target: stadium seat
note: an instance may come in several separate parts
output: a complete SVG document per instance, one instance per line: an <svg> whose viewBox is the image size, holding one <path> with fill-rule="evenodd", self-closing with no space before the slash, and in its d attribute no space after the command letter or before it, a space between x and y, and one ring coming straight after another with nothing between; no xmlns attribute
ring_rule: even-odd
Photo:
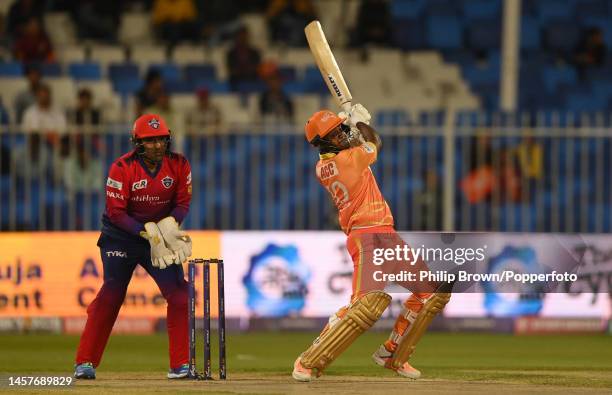
<svg viewBox="0 0 612 395"><path fill-rule="evenodd" d="M463 39L462 36L462 24L458 17L451 16L432 16L427 19L426 24L426 29L427 41L430 47L444 50L447 49L456 49L461 47Z"/></svg>
<svg viewBox="0 0 612 395"><path fill-rule="evenodd" d="M539 49L541 44L539 23L538 23L537 19L531 16L523 16L521 19L521 29L520 33L521 49L528 50L534 50Z"/></svg>
<svg viewBox="0 0 612 395"><path fill-rule="evenodd" d="M54 62L52 63L43 63L39 66L41 73L43 77L60 77L62 74L62 68L60 64Z"/></svg>
<svg viewBox="0 0 612 395"><path fill-rule="evenodd" d="M426 15L431 16L457 16L460 14L460 10L457 7L457 2L453 0L426 0L424 7L424 11Z"/></svg>
<svg viewBox="0 0 612 395"><path fill-rule="evenodd" d="M70 46L63 46L55 50L56 55L57 59L60 63L66 64L74 62L85 62L86 58L86 51L84 47L76 45Z"/></svg>
<svg viewBox="0 0 612 395"><path fill-rule="evenodd" d="M149 66L149 71L154 70L158 71L161 75L164 82L175 82L181 80L181 74L180 70L176 64L170 63L154 63Z"/></svg>
<svg viewBox="0 0 612 395"><path fill-rule="evenodd" d="M199 81L212 81L216 80L216 71L214 65L210 64L197 64L191 63L185 65L184 70L184 75L186 80L194 82Z"/></svg>
<svg viewBox="0 0 612 395"><path fill-rule="evenodd" d="M152 29L151 16L145 12L125 12L121 14L121 18L118 35L121 43L129 45L138 45L149 44L154 36Z"/></svg>
<svg viewBox="0 0 612 395"><path fill-rule="evenodd" d="M469 47L475 50L484 50L497 49L501 48L501 24L499 19L495 20L491 19L492 20L479 20L471 22L467 30L467 40Z"/></svg>
<svg viewBox="0 0 612 395"><path fill-rule="evenodd" d="M76 80L101 80L101 71L99 63L71 63L68 68L68 72L71 77Z"/></svg>
<svg viewBox="0 0 612 395"><path fill-rule="evenodd" d="M0 62L0 77L19 77L23 76L23 65L19 62Z"/></svg>
<svg viewBox="0 0 612 395"><path fill-rule="evenodd" d="M395 19L394 22L395 27L393 30L393 39L396 46L403 50L412 50L425 48L426 41L425 32L425 27L422 21L418 19Z"/></svg>
<svg viewBox="0 0 612 395"><path fill-rule="evenodd" d="M501 0L471 0L463 2L463 16L468 20L496 19L500 19L501 11Z"/></svg>
<svg viewBox="0 0 612 395"><path fill-rule="evenodd" d="M126 61L126 55L125 50L122 46L102 45L92 45L90 48L90 61L96 62L100 64L103 70L106 70L110 64L115 63L122 63Z"/></svg>
<svg viewBox="0 0 612 395"><path fill-rule="evenodd" d="M286 65L281 65L278 70L280 76L283 80L284 81L288 82L289 81L295 81L297 78L297 74L296 69L294 66Z"/></svg>
<svg viewBox="0 0 612 395"><path fill-rule="evenodd" d="M580 27L571 20L566 20L562 21L551 22L545 29L545 39L546 47L551 50L569 54L576 48L581 35Z"/></svg>
<svg viewBox="0 0 612 395"><path fill-rule="evenodd" d="M177 45L172 52L171 57L172 61L180 65L192 64L205 63L206 59L203 46L186 45L184 44L182 45Z"/></svg>
<svg viewBox="0 0 612 395"><path fill-rule="evenodd" d="M418 19L421 15L425 4L425 0L395 0L391 2L390 10L391 16L395 19Z"/></svg>
<svg viewBox="0 0 612 395"><path fill-rule="evenodd" d="M118 93L124 97L133 95L142 87L143 81L139 79L125 78L121 78L119 79L113 80L113 87L114 91Z"/></svg>
<svg viewBox="0 0 612 395"><path fill-rule="evenodd" d="M543 22L547 22L562 19L568 19L572 18L573 9L573 1L567 0L538 0L536 3L536 12L539 20Z"/></svg>
<svg viewBox="0 0 612 395"><path fill-rule="evenodd" d="M576 84L577 80L577 76L575 70L570 67L546 67L543 72L543 79L548 93L556 93L560 85L564 84L572 86Z"/></svg>
<svg viewBox="0 0 612 395"><path fill-rule="evenodd" d="M606 0L581 0L575 2L575 6L574 15L580 19L591 17L599 17L605 15L609 13L608 6Z"/></svg>
<svg viewBox="0 0 612 395"><path fill-rule="evenodd" d="M112 64L109 66L108 73L109 77L114 81L116 80L135 79L139 79L139 70L137 65L132 63L123 63L119 64Z"/></svg>

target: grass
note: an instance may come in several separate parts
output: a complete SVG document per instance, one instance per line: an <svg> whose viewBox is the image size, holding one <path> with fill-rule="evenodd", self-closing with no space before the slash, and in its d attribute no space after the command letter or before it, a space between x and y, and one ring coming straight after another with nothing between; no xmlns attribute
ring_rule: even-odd
<svg viewBox="0 0 612 395"><path fill-rule="evenodd" d="M580 388L612 388L612 337L603 335L549 336L517 336L493 334L431 333L424 337L411 360L423 373L428 380L467 382L488 382L560 386ZM308 346L314 337L313 333L257 333L239 334L229 333L228 338L228 374L282 378L289 377L295 357ZM78 340L77 336L33 335L3 335L0 339L0 372L23 373L47 373L68 374L72 372L73 360ZM166 335L136 336L116 335L111 337L98 373L98 377L112 373L136 372L145 376L158 375L163 378L168 365ZM343 377L394 377L392 372L376 367L369 356L386 336L380 333L366 333L326 370L326 376ZM202 353L199 349L198 358L200 362ZM216 368L216 358L212 365Z"/></svg>

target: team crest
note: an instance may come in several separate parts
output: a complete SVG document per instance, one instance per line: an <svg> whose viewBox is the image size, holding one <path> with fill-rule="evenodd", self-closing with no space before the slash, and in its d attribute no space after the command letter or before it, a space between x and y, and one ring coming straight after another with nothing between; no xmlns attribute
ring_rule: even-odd
<svg viewBox="0 0 612 395"><path fill-rule="evenodd" d="M173 185L174 181L172 177L166 176L161 181L163 186L168 189L169 188Z"/></svg>
<svg viewBox="0 0 612 395"><path fill-rule="evenodd" d="M148 125L154 129L159 129L160 125L160 121L154 118L153 118L148 121Z"/></svg>

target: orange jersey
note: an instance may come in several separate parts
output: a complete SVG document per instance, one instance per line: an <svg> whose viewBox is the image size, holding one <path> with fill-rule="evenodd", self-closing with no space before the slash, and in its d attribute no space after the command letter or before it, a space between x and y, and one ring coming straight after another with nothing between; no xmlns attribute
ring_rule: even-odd
<svg viewBox="0 0 612 395"><path fill-rule="evenodd" d="M377 150L375 145L368 142L360 146L343 150L337 154L322 154L316 166L316 174L319 181L330 193L339 213L339 221L343 231L348 235L352 230L387 225L393 226L393 217L390 209L379 189L375 178L369 166L377 160Z"/></svg>

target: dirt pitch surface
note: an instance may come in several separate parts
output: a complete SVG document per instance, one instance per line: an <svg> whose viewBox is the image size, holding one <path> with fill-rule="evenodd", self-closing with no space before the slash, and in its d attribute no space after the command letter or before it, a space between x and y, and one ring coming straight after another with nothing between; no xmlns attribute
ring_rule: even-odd
<svg viewBox="0 0 612 395"><path fill-rule="evenodd" d="M483 381L479 382L433 379L408 380L397 377L325 376L312 383L297 383L289 375L281 376L268 376L253 374L239 373L224 381L216 379L212 381L174 380L165 379L158 374L130 372L100 374L98 379L78 381L71 389L56 390L52 392L84 393L88 394L101 393L129 394L136 393L164 393L168 394L183 393L253 394L299 394L303 393L322 394L423 394L493 394L497 395L510 394L596 394L611 393L605 388L573 388L557 385L528 384L498 381ZM50 389L46 389L27 393L48 393ZM508 374L521 374L525 372L504 372Z"/></svg>

